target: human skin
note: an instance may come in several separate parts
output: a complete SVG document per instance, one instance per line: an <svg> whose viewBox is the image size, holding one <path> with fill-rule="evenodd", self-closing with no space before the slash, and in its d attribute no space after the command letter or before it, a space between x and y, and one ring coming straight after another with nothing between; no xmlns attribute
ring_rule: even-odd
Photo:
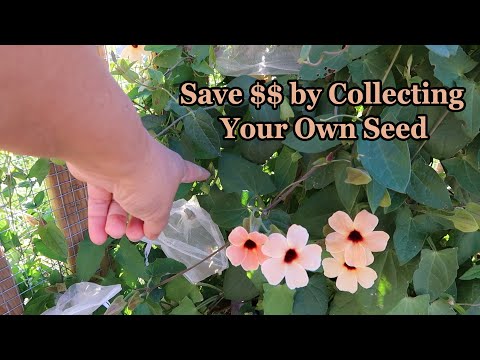
<svg viewBox="0 0 480 360"><path fill-rule="evenodd" d="M87 183L88 193L88 223L90 238L96 244L104 243L108 235L120 239L125 233L130 240L137 241L144 236L150 239L157 238L168 221L170 209L179 184L205 180L210 176L208 171L190 162L184 160L177 154L159 143L148 134L131 102L114 80L93 46L0 46L0 148L16 153L42 157L53 157L65 160L70 171L76 178Z"/></svg>

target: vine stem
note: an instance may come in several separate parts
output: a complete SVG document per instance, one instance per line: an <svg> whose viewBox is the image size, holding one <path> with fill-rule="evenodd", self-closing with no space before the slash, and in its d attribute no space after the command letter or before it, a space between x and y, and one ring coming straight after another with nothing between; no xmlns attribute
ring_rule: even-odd
<svg viewBox="0 0 480 360"><path fill-rule="evenodd" d="M157 135L157 136L161 136L163 135L170 129L174 126L180 121L186 117L190 115L195 116L193 112L190 110L188 113L183 115L176 119L158 134ZM212 106L204 108L205 111L208 110L212 109L216 107L215 105Z"/></svg>
<svg viewBox="0 0 480 360"><path fill-rule="evenodd" d="M181 271L174 275L166 279L159 283L155 288L161 287L169 282L173 281L174 279L183 275L189 271L193 269L217 254L218 253L226 248L229 244L228 240L224 245L209 255L193 265L186 269Z"/></svg>
<svg viewBox="0 0 480 360"><path fill-rule="evenodd" d="M394 63L396 60L402 47L402 45L399 45L389 66L382 79L381 83L383 86L383 84L386 80L386 79L392 68ZM374 106L370 106L366 113L365 117L368 117L373 107Z"/></svg>
<svg viewBox="0 0 480 360"><path fill-rule="evenodd" d="M450 111L446 110L445 111L440 118L435 124L432 129L430 133L430 137L432 136L444 120L448 114L448 112ZM424 146L426 144L427 140L424 140L421 144L420 146L412 157L412 162L415 158L420 152Z"/></svg>
<svg viewBox="0 0 480 360"><path fill-rule="evenodd" d="M313 67L318 66L322 63L325 56L326 55L336 56L342 54L342 53L347 51L350 45L345 45L345 47L344 48L337 51L323 51L319 59L316 63L311 63L309 58L306 60L301 63Z"/></svg>
<svg viewBox="0 0 480 360"><path fill-rule="evenodd" d="M310 177L314 174L316 170L331 163L342 161L347 161L349 160L334 160L327 162L321 164L315 165L300 178L283 189L275 198L270 205L265 208L262 212L262 215L265 215L282 201L289 195L293 192L293 190Z"/></svg>

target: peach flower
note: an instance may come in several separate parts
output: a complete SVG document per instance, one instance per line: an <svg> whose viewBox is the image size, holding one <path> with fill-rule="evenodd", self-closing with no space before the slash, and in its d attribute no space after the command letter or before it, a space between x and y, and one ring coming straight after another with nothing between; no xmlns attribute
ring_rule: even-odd
<svg viewBox="0 0 480 360"><path fill-rule="evenodd" d="M309 235L306 229L298 225L292 225L288 230L286 238L282 234L276 233L269 235L268 239L262 248L264 254L271 257L262 264L261 270L268 282L272 285L277 285L285 278L287 286L291 289L307 286L309 279L306 270L314 271L320 267L322 248L318 245L313 244L307 245Z"/></svg>
<svg viewBox="0 0 480 360"><path fill-rule="evenodd" d="M325 241L327 251L331 253L344 252L345 261L350 266L359 267L363 267L373 262L373 257L372 252L377 252L385 250L389 237L387 233L383 231L373 231L378 223L378 217L365 210L363 210L357 214L353 222L347 213L341 211L337 211L328 219L328 223L335 232L328 234Z"/></svg>
<svg viewBox="0 0 480 360"><path fill-rule="evenodd" d="M147 56L151 53L150 52L144 50L145 46L146 45L127 45L122 51L120 57L125 59L129 59L131 61L136 61L140 62L141 61L143 56Z"/></svg>
<svg viewBox="0 0 480 360"><path fill-rule="evenodd" d="M334 258L327 258L323 260L324 275L329 278L333 278L337 277L336 284L337 288L342 291L347 291L353 294L357 291L359 283L363 288L367 289L373 286L374 282L377 278L376 272L372 269L365 266L357 267L353 267L346 264L343 253L330 253ZM367 264L370 265L371 262Z"/></svg>
<svg viewBox="0 0 480 360"><path fill-rule="evenodd" d="M261 246L267 241L268 237L265 235L258 232L254 232L248 233L245 228L239 226L231 231L228 238L231 244L226 250L226 254L232 265L237 266L241 265L243 269L247 271L252 270L257 270L260 264L262 264L267 258L261 250Z"/></svg>

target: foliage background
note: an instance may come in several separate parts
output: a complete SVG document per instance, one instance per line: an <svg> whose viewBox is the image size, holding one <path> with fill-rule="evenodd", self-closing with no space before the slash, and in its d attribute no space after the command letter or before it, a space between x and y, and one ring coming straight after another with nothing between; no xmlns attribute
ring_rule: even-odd
<svg viewBox="0 0 480 360"><path fill-rule="evenodd" d="M453 114L444 107L335 107L324 99L314 111L308 112L302 107L292 107L294 117L286 117L286 113L266 106L258 110L247 103L239 107L182 107L177 104L179 84L187 80L195 80L202 86L239 86L248 94L248 88L256 80L250 76L224 77L215 70L215 45L155 45L145 48L153 52L146 62L135 63L113 56L110 69L139 111L145 128L159 141L189 160L194 161L211 171L212 177L206 182L182 185L176 197L187 199L195 195L227 237L229 231L253 216L262 222L263 231L284 231L293 223L307 227L311 241L320 244L324 250L325 227L328 217L337 210L347 211L352 216L365 208L380 218L378 229L390 234L389 245L384 252L376 253L372 267L379 276L371 289L360 289L354 294L337 291L332 281L323 276L322 269L310 274L309 286L293 291L283 285L269 286L259 271L245 273L242 269L233 267L196 285L192 285L181 276L167 283L168 277L184 269L183 265L166 258L160 249L154 249L149 256L150 266L144 267L143 244L133 244L125 239L108 241L106 245L99 247L92 245L87 238L80 244L77 273L60 276L62 247L58 238L38 231L32 236L56 254L56 261L37 256L34 265L16 264L37 271L45 280L44 271L51 276L32 296L28 295L27 313L39 313L52 306L56 295L74 282L90 280L103 284L121 283L123 291L109 312L129 314L220 314L229 313L268 314L477 314L480 310L480 268L476 265L480 244L480 118L477 114L480 107L480 45L397 46L353 45L303 46L300 57L302 64L299 75L278 75L276 80L284 86L289 79L299 78L301 86L328 86L329 82L341 80L360 87L362 80L382 79L385 86L404 87L428 78L432 86L466 87L466 109ZM366 114L380 115L383 121L414 121L416 114L428 114L430 138L427 142L405 141L299 141L290 134L285 141L227 141L222 139L224 129L216 119L219 115L242 116L244 121L261 122L292 121L303 113L320 120L338 113L359 116ZM347 184L348 167L364 169L373 180L367 184ZM14 165L4 166L2 172L2 196L9 201L9 179L16 178ZM46 216L40 205L23 210L53 225L51 217ZM39 253L38 246L31 248L34 255ZM346 161L329 163L332 158ZM21 201L33 202L27 195ZM349 117L337 121L353 121ZM18 237L19 225L13 233Z"/></svg>

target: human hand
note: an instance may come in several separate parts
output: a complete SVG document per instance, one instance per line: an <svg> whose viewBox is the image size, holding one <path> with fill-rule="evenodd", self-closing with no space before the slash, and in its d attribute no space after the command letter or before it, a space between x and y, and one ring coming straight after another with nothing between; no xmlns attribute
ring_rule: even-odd
<svg viewBox="0 0 480 360"><path fill-rule="evenodd" d="M104 174L97 170L86 169L67 162L67 166L74 177L87 183L88 193L88 226L91 241L98 245L103 244L107 238L107 234L114 238L119 238L126 234L131 241L138 241L145 236L152 240L158 237L168 221L171 207L179 184L205 180L210 176L209 172L201 167L183 159L177 154L151 138L147 146L148 150L141 159L136 159L134 164L122 164L122 170L111 174Z"/></svg>

